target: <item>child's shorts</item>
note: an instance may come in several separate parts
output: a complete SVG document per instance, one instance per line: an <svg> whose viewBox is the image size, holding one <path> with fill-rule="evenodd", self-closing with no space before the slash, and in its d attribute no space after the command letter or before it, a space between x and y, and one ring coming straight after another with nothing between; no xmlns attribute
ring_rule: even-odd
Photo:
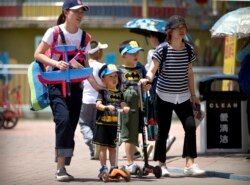
<svg viewBox="0 0 250 185"><path fill-rule="evenodd" d="M109 147L114 148L116 147L117 135L117 126L98 125L97 125L96 127L96 131L93 139L93 143L98 145L105 146Z"/></svg>
<svg viewBox="0 0 250 185"><path fill-rule="evenodd" d="M136 145L137 146L138 146L138 142L139 126L139 96L136 90L132 87L133 88L128 88L124 93L124 97L125 101L131 109L134 109L135 111L136 112L132 111L127 114L121 114L123 115L122 117L121 138L123 142L131 143Z"/></svg>

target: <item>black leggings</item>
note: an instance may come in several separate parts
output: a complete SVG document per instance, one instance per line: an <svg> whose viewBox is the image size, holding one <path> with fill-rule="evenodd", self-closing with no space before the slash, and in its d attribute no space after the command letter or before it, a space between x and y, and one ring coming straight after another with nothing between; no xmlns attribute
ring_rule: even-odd
<svg viewBox="0 0 250 185"><path fill-rule="evenodd" d="M166 140L168 137L172 119L172 112L175 111L183 126L185 134L184 141L183 152L182 157L184 158L186 157L195 158L197 157L196 140L196 127L193 112L192 106L190 100L184 102L180 104L175 104L164 101L157 96L157 106L158 128L158 135L156 140L154 157L154 161L159 161L163 163L165 163L166 159Z"/></svg>

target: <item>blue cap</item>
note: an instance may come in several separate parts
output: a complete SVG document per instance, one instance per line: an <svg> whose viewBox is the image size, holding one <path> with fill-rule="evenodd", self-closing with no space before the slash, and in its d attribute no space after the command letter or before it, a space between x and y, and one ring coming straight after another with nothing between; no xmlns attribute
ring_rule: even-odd
<svg viewBox="0 0 250 185"><path fill-rule="evenodd" d="M70 9L73 10L81 8L83 8L84 11L88 11L89 9L89 7L83 4L81 0L64 0L64 1L63 5L62 10L66 10Z"/></svg>
<svg viewBox="0 0 250 185"><path fill-rule="evenodd" d="M99 77L102 78L105 76L115 72L118 72L118 70L116 66L117 65L112 64L108 64L107 66L106 64L104 65L103 66L100 70L99 73Z"/></svg>
<svg viewBox="0 0 250 185"><path fill-rule="evenodd" d="M131 41L127 44L123 46L123 49L121 51L121 55L124 55L126 53L133 54L138 52L139 51L144 51L141 47L140 48L138 43L136 43L138 42L133 40Z"/></svg>

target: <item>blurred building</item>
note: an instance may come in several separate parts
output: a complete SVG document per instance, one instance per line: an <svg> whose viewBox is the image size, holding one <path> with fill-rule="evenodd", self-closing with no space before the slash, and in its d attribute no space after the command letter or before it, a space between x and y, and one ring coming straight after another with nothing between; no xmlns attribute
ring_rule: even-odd
<svg viewBox="0 0 250 185"><path fill-rule="evenodd" d="M81 27L92 35L92 39L101 41L103 43L108 43L109 47L104 52L104 61L113 60L117 63L121 63L118 48L121 42L128 39L136 39L145 50L140 56L140 61L145 64L146 60L147 50L151 48L148 44L147 39L142 36L132 33L122 27L126 22L133 18L149 17L153 18L168 19L171 15L178 14L184 16L187 22L189 34L196 49L198 58L198 62L195 63L196 67L211 66L208 71L211 73L216 72L210 68L216 69L223 64L224 43L224 39L212 39L209 30L218 18L227 12L241 7L250 6L250 1L197 0L81 0L91 8L85 15ZM31 63L34 60L33 55L35 49L47 28L56 24L57 18L61 11L63 0L0 0L0 54L6 54L10 60L6 62L13 64L20 64L13 69L9 69L12 73L12 79L10 84L8 84L10 89L19 84L22 88L22 104L28 105L30 100L29 89L27 81L27 65L22 65ZM199 76L208 74L203 69ZM4 83L0 78L0 90ZM0 101L1 99L1 90L0 92ZM2 62L0 57L0 64Z"/></svg>
<svg viewBox="0 0 250 185"><path fill-rule="evenodd" d="M250 1L240 1L202 0L83 0L83 2L89 5L90 9L86 14L82 26L86 31L90 32L93 38L109 44L109 48L104 52L110 53L114 53L119 64L118 45L124 40L132 38L137 39L145 50L149 49L146 39L141 36L130 33L122 27L124 23L132 18L151 17L155 18L166 19L174 14L178 14L184 16L187 21L189 32L193 42L196 47L200 63L196 65L212 66L217 65L221 65L221 48L223 48L223 42L219 39L214 39L211 41L209 29L218 18L225 13L239 7L250 6ZM18 63L25 64L30 63L33 59L33 53L37 44L48 27L55 25L58 16L61 12L62 0L53 1L49 0L0 0L0 52L7 51L11 57L16 59ZM146 51L141 60L144 64L146 57Z"/></svg>

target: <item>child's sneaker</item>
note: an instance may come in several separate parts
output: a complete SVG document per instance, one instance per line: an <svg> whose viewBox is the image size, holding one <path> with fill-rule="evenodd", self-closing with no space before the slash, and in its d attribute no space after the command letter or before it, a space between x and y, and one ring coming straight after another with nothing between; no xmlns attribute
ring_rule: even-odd
<svg viewBox="0 0 250 185"><path fill-rule="evenodd" d="M166 166L162 166L161 168L162 172L162 176L165 177L171 176L170 175L170 174L167 167Z"/></svg>
<svg viewBox="0 0 250 185"><path fill-rule="evenodd" d="M184 173L185 175L194 176L198 176L206 174L205 173L205 171L200 169L198 165L197 164L193 164L192 166L188 168L186 166L184 169Z"/></svg>
<svg viewBox="0 0 250 185"><path fill-rule="evenodd" d="M104 172L105 174L107 172L108 174L108 170L107 166L103 165L105 166L103 166L100 168L98 177L101 179Z"/></svg>
<svg viewBox="0 0 250 185"><path fill-rule="evenodd" d="M58 169L56 173L56 180L59 181L69 181L74 179L75 178L71 175L67 173L65 168L60 168L62 169Z"/></svg>
<svg viewBox="0 0 250 185"><path fill-rule="evenodd" d="M136 173L136 170L140 167L135 163L133 163L129 165L126 165L126 170L127 170L131 173Z"/></svg>

